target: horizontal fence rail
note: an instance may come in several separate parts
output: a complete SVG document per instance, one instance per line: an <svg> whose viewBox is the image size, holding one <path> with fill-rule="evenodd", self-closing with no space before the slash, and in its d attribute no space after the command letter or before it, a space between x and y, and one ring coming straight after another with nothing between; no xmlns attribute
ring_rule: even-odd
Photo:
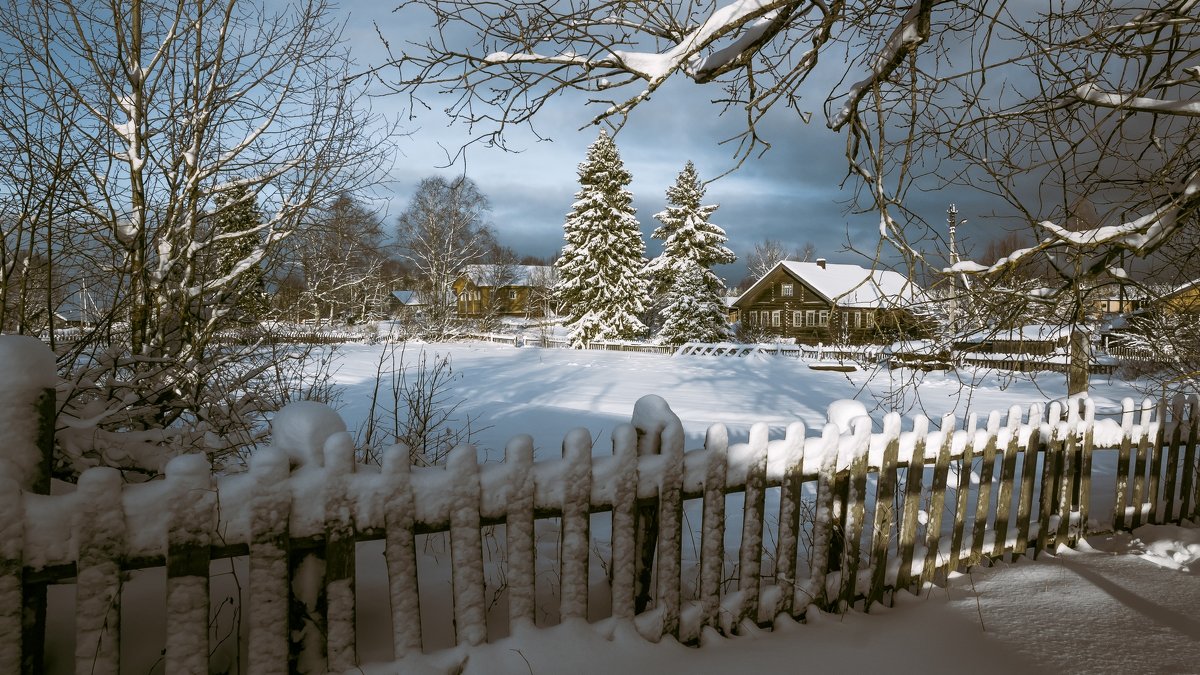
<svg viewBox="0 0 1200 675"><path fill-rule="evenodd" d="M9 600L43 593L47 584L74 583L75 660L94 672L118 672L122 627L118 608L128 570L164 566L167 613L166 672L208 673L210 561L247 555L249 570L245 607L252 672L286 672L302 662L341 672L356 666L356 542L382 540L392 627L392 653L396 659L430 648L420 617L434 609L421 602L419 537L444 532L450 554L448 607L457 645L483 644L499 622L511 628L538 623L537 576L547 552L537 533L549 523L556 529L557 615L560 620L630 620L648 640L668 635L693 643L707 626L729 635L783 616L802 617L809 606L835 611L889 604L899 590L913 591L988 558L1034 554L1074 543L1090 532L1177 521L1198 515L1197 444L1200 397L1125 403L1120 419L1097 420L1090 400L957 419L946 415L935 430L928 419L887 415L876 433L868 417L811 431L797 422L776 440L764 424L752 426L747 442L730 443L724 425L710 427L703 447L686 451L682 425L663 400L650 395L637 402L631 422L613 430L611 452L595 447L587 429L572 430L563 441L561 457L535 459L531 436L510 440L502 462L480 464L474 447L456 447L443 467L411 467L407 448L391 447L378 467L357 464L351 435L314 424L299 424L308 431L275 435L278 446L256 453L246 473L215 477L202 456L184 455L169 462L163 480L126 485L115 468L85 470L74 493L49 496L8 478L0 482L0 593ZM43 644L17 602L0 602L0 672L35 672L30 652ZM492 526L503 524L506 613L489 612L487 570L495 561ZM1116 475L1093 476L1094 458L1107 452ZM275 422L280 429L312 413L283 410Z"/></svg>

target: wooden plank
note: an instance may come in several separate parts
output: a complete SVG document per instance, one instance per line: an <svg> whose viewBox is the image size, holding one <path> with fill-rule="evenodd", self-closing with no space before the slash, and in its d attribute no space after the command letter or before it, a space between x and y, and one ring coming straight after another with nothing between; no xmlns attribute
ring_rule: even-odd
<svg viewBox="0 0 1200 675"><path fill-rule="evenodd" d="M855 421L852 443L852 457L848 477L847 514L844 528L845 540L839 606L843 611L852 606L857 593L857 576L860 562L866 493L866 482L870 436L870 421L861 419Z"/></svg>
<svg viewBox="0 0 1200 675"><path fill-rule="evenodd" d="M681 589L682 581L682 519L684 452L685 438L681 422L662 401L661 409L669 414L661 431L661 448L664 459L662 479L659 495L659 534L657 551L656 604L662 615L663 635L679 636L682 601Z"/></svg>
<svg viewBox="0 0 1200 675"><path fill-rule="evenodd" d="M956 424L954 414L946 414L941 420L942 439L933 471L925 539L926 555L920 581L921 586L934 580L938 566L939 550L941 535L941 528L950 463L950 454Z"/></svg>
<svg viewBox="0 0 1200 675"><path fill-rule="evenodd" d="M204 455L188 454L171 459L166 468L166 479L171 494L170 517L167 534L167 563L165 672L184 675L207 675L209 647L209 555L215 512L215 496L210 465Z"/></svg>
<svg viewBox="0 0 1200 675"><path fill-rule="evenodd" d="M23 609L20 641L23 648L21 672L27 675L40 675L44 670L44 656L47 610L47 583L31 579L24 579L21 587L22 605ZM55 389L47 388L41 391L34 403L35 415L37 419L36 444L40 452L39 464L33 475L31 484L20 486L35 494L49 495L50 491L57 411Z"/></svg>
<svg viewBox="0 0 1200 675"><path fill-rule="evenodd" d="M1062 455L1060 446L1062 439L1058 437L1059 427L1052 409L1049 422L1040 429L1044 445L1038 518L1039 525L1034 550L1035 559L1049 545L1051 519L1057 504L1056 493L1058 484L1057 475L1058 465Z"/></svg>
<svg viewBox="0 0 1200 675"><path fill-rule="evenodd" d="M917 537L919 524L925 453L927 441L929 420L923 416L917 416L913 423L914 449L905 471L905 481L902 518L898 545L900 560L896 583L897 589L911 589L914 578L912 569L915 544Z"/></svg>
<svg viewBox="0 0 1200 675"><path fill-rule="evenodd" d="M588 604L588 573L590 554L590 503L592 483L592 447L590 430L580 427L568 433L563 442L562 451L565 468L562 478L563 497L560 536L560 616L563 621L574 619L586 620Z"/></svg>
<svg viewBox="0 0 1200 675"><path fill-rule="evenodd" d="M897 467L901 421L900 414L892 412L885 417L883 436L886 444L877 482L874 524L871 535L872 541L872 549L870 561L872 568L871 583L864 608L869 612L872 604L882 600L887 582L887 556L894 518L897 477Z"/></svg>
<svg viewBox="0 0 1200 675"><path fill-rule="evenodd" d="M535 605L536 569L534 500L536 486L533 467L533 440L531 436L523 434L510 440L505 449L505 463L509 472L507 486L505 538L508 564L507 573L510 627L514 631L520 626L531 627L536 624Z"/></svg>
<svg viewBox="0 0 1200 675"><path fill-rule="evenodd" d="M734 622L735 627L747 619L756 623L760 598L761 564L763 548L766 470L769 428L766 424L756 423L751 427L748 443L749 454L739 555L738 587L741 597L740 607Z"/></svg>
<svg viewBox="0 0 1200 675"><path fill-rule="evenodd" d="M796 597L794 610L798 612L808 602L815 603L819 608L832 609L827 586L827 575L830 570L831 551L836 518L835 489L840 438L837 426L833 424L826 424L822 431L820 458L813 530L813 541L810 565L810 580L805 593L807 598Z"/></svg>
<svg viewBox="0 0 1200 675"><path fill-rule="evenodd" d="M635 545L636 549L635 566L635 614L640 614L646 611L650 604L653 581L654 563L659 538L659 503L639 502L637 508ZM647 396L636 401L631 422L637 432L637 453L639 457L661 454L662 421L651 407L652 398Z"/></svg>
<svg viewBox="0 0 1200 675"><path fill-rule="evenodd" d="M805 434L805 426L801 423L792 423L786 428L782 460L783 464L782 484L780 490L779 523L775 560L775 579L781 593L777 613L791 616L797 582L797 570L799 545Z"/></svg>
<svg viewBox="0 0 1200 675"><path fill-rule="evenodd" d="M1156 417L1157 422L1155 435L1152 440L1149 458L1150 466L1147 484L1147 496L1148 510L1147 523L1162 523L1160 491L1167 418L1167 402L1165 398L1158 401Z"/></svg>
<svg viewBox="0 0 1200 675"><path fill-rule="evenodd" d="M1089 531L1090 505L1090 500L1092 485L1092 466L1094 446L1095 404L1091 398L1084 400L1084 413L1082 446L1078 455L1079 461L1077 472L1080 488L1078 496L1078 515L1079 523L1068 545L1075 546L1079 538L1086 537Z"/></svg>
<svg viewBox="0 0 1200 675"><path fill-rule="evenodd" d="M1113 526L1114 531L1119 531L1125 529L1127 525L1126 513L1130 497L1129 488L1131 473L1131 453L1133 433L1134 413L1134 403L1132 399L1127 397L1122 401L1122 415L1121 422L1122 438L1118 453L1116 469Z"/></svg>
<svg viewBox="0 0 1200 675"><path fill-rule="evenodd" d="M1200 433L1200 394L1193 394L1189 397L1186 445L1183 462L1183 474L1181 490L1181 497L1180 520L1187 518L1194 518L1198 515L1197 506L1200 502L1200 492L1196 492L1200 485L1197 476L1196 454L1197 448L1197 437Z"/></svg>
<svg viewBox="0 0 1200 675"><path fill-rule="evenodd" d="M355 449L353 439L349 433L342 432L329 437L324 444L325 467L324 513L326 576L326 628L325 637L328 669L341 672L357 667L356 630L355 626L356 604L354 583L356 562L354 508L354 501L349 492L349 481L355 470Z"/></svg>
<svg viewBox="0 0 1200 675"><path fill-rule="evenodd" d="M1070 539L1073 508L1073 488L1078 467L1076 465L1076 453L1081 443L1077 426L1069 422L1061 424L1058 434L1064 437L1061 448L1061 468L1058 472L1057 505L1057 511L1059 518L1057 530L1055 536L1055 547L1068 545Z"/></svg>
<svg viewBox="0 0 1200 675"><path fill-rule="evenodd" d="M452 503L450 509L450 530L453 607L456 643L474 646L486 642L485 585L479 510L480 500L479 468L475 446L463 445L455 448L448 454L446 468L451 476Z"/></svg>
<svg viewBox="0 0 1200 675"><path fill-rule="evenodd" d="M984 555L984 540L991 508L990 503L1000 424L1000 411L991 411L986 427L986 439L981 459L980 477L978 489L974 524L972 534L972 544L968 566L973 566L980 563Z"/></svg>
<svg viewBox="0 0 1200 675"><path fill-rule="evenodd" d="M1176 522L1176 492L1178 485L1177 475L1179 471L1180 457L1182 449L1184 424L1183 413L1185 400L1183 394L1175 394L1171 404L1171 418L1172 426L1167 454L1165 481L1163 499L1163 522Z"/></svg>
<svg viewBox="0 0 1200 675"><path fill-rule="evenodd" d="M25 583L23 567L24 535L24 519L23 492L17 482L3 476L0 480L0 597L12 598L22 593ZM26 669L23 662L23 652L26 648L23 629L23 603L19 602L0 603L0 673L20 673L37 672ZM39 653L37 659L39 663L28 663L30 669L39 664L43 656Z"/></svg>
<svg viewBox="0 0 1200 675"><path fill-rule="evenodd" d="M638 444L637 431L632 425L622 424L613 430L613 451L619 463L613 486L612 535L612 615L619 619L632 619L635 614L637 563L637 512Z"/></svg>
<svg viewBox="0 0 1200 675"><path fill-rule="evenodd" d="M725 425L717 424L709 427L705 441L705 449L707 457L704 487L700 579L701 626L718 626L720 607L721 588L724 572L724 552L726 501L725 491L728 459L728 434Z"/></svg>
<svg viewBox="0 0 1200 675"><path fill-rule="evenodd" d="M1019 432L1022 414L1020 407L1014 405L1009 409L1006 421L1006 440L1001 461L1001 469L994 530L995 532L993 548L990 555L994 558L1001 558L1008 550L1007 541L1016 470L1016 462L1019 451Z"/></svg>
<svg viewBox="0 0 1200 675"><path fill-rule="evenodd" d="M946 567L947 574L955 572L962 559L962 549L965 533L965 526L968 515L968 500L970 492L976 441L978 418L977 414L971 413L968 418L965 434L965 440L959 462L959 466L950 552Z"/></svg>
<svg viewBox="0 0 1200 675"><path fill-rule="evenodd" d="M121 574L119 561L124 551L125 517L121 499L123 483L119 470L107 467L98 467L85 471L80 477L77 490L79 501L72 519L73 536L78 543L78 555L75 612L75 664L85 665L89 673L116 675L120 669L120 626Z"/></svg>
<svg viewBox="0 0 1200 675"><path fill-rule="evenodd" d="M1034 404L1030 410L1028 424L1029 433L1026 439L1023 455L1021 483L1018 506L1017 525L1018 531L1016 543L1013 550L1014 555L1023 555L1027 551L1032 519L1032 505L1034 500L1035 480L1037 473L1037 464L1040 456L1044 462L1046 444L1041 429L1043 422L1043 408L1038 404Z"/></svg>
<svg viewBox="0 0 1200 675"><path fill-rule="evenodd" d="M1135 529L1143 523L1146 517L1145 501L1146 489L1146 470L1148 462L1149 447L1156 431L1153 425L1152 416L1154 407L1152 401L1148 398L1143 401L1139 418L1139 432L1137 450L1134 462L1134 470L1132 496L1133 514L1129 529Z"/></svg>
<svg viewBox="0 0 1200 675"><path fill-rule="evenodd" d="M249 672L267 675L282 675L288 673L289 647L289 578L286 573L289 557L288 525L291 509L291 494L286 482L289 474L289 459L285 453L275 448L264 448L251 455L250 476L255 485L251 506L248 594L249 641L254 647L248 650Z"/></svg>

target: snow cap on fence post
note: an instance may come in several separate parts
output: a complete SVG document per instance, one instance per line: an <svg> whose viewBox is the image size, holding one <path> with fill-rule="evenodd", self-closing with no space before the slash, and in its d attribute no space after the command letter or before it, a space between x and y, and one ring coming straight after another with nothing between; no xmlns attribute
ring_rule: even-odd
<svg viewBox="0 0 1200 675"><path fill-rule="evenodd" d="M0 473L7 474L24 489L31 489L40 478L44 479L42 465L46 460L38 442L40 420L35 411L43 391L54 387L57 381L55 356L51 350L37 338L24 335L0 335L0 438L4 439L3 448L0 452Z"/></svg>
<svg viewBox="0 0 1200 675"><path fill-rule="evenodd" d="M635 404L631 422L638 434L638 455L659 454L662 450L662 435L669 430L674 435L677 427L681 433L681 422L662 397L651 394L640 397ZM682 443L682 434L678 433L679 439Z"/></svg>
<svg viewBox="0 0 1200 675"><path fill-rule="evenodd" d="M347 431L346 425L338 413L325 404L313 401L294 401L278 411L271 423L272 433L272 446L287 454L293 467L309 465L319 467L324 465L324 447L327 440L335 434Z"/></svg>
<svg viewBox="0 0 1200 675"><path fill-rule="evenodd" d="M827 422L837 425L841 434L851 433L852 424L856 419L865 418L870 421L866 408L860 401L844 399L832 402L827 409Z"/></svg>

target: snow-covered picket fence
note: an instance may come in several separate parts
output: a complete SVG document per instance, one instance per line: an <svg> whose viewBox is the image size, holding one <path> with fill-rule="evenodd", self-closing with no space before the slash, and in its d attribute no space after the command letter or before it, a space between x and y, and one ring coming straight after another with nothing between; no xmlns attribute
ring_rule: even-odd
<svg viewBox="0 0 1200 675"><path fill-rule="evenodd" d="M380 468L355 464L351 439L338 415L318 404L301 401L277 414L272 447L255 454L248 473L214 477L200 456L180 456L167 465L165 480L124 485L112 469L89 469L73 493L37 495L25 470L36 457L29 412L43 381L26 389L27 408L15 401L1 411L26 431L7 437L0 459L0 631L0 672L16 672L37 641L21 630L21 595L43 583L75 584L76 662L95 672L116 672L120 658L122 581L127 570L166 566L167 672L205 672L209 648L209 560L249 556L249 590L244 609L253 672L286 672L291 661L318 669L349 670L356 661L356 541L383 540L394 655L398 659L428 647L420 616L438 608L423 606L418 579L418 536L446 532L451 558L449 606L458 645L486 641L492 623L535 626L545 548L537 545L537 525L557 520L557 612L563 621L629 621L652 641L668 634L692 643L707 629L730 633L772 623L778 615L802 616L810 605L839 609L870 607L982 560L1072 544L1088 532L1197 516L1196 443L1200 397L1137 405L1127 400L1120 420L1096 420L1090 401L1019 408L959 423L948 415L934 431L926 418L885 417L879 433L855 402L836 403L819 434L794 423L777 439L766 425L755 425L744 443L731 443L723 425L712 426L702 448L686 450L682 425L663 399L639 399L629 423L613 430L611 454L595 447L586 429L566 434L561 457L534 459L532 438L520 435L508 443L503 462L480 464L473 447L456 448L445 466L411 467L404 447L389 449ZM508 616L488 615L484 528L504 524ZM1099 451L1116 454L1117 476L1094 482L1091 459ZM1091 514L1091 503L1102 494L1116 504L1109 513ZM596 550L608 551L598 574ZM685 540L700 548L691 557Z"/></svg>

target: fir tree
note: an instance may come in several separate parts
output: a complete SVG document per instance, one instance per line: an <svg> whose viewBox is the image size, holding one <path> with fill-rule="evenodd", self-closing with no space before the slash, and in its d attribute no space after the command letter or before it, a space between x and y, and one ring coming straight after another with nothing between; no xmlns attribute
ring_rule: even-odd
<svg viewBox="0 0 1200 675"><path fill-rule="evenodd" d="M724 283L710 268L714 265L733 263L737 258L726 245L727 237L723 229L707 220L719 206L702 204L705 189L697 174L693 163L689 161L677 177L676 184L666 190L668 208L654 216L663 224L652 233L652 237L663 240L663 252L647 266L659 298L658 304L664 323L658 338L672 343L721 339L726 336L727 324L723 310ZM680 318L687 316L693 321L690 334L681 339L679 331L686 330ZM680 294L686 290L695 294L689 299ZM693 275L698 279L684 282L683 277ZM689 307L674 307L682 302Z"/></svg>
<svg viewBox="0 0 1200 675"><path fill-rule="evenodd" d="M622 339L635 337L646 332L646 327L638 318L648 303L644 277L644 244L632 204L632 195L626 188L632 177L625 169L614 142L602 131L578 169L581 188L564 225L565 244L556 265L560 278L556 291L566 314L565 326L570 329L573 345L580 346L595 339Z"/></svg>
<svg viewBox="0 0 1200 675"><path fill-rule="evenodd" d="M254 195L243 185L239 185L215 197L217 208L212 219L212 235L223 237L212 244L212 261L210 275L214 281L228 276L261 245L261 236L256 230L263 222L263 216L256 203ZM216 304L229 310L231 319L236 321L257 320L267 308L263 268L255 265L236 274L216 289Z"/></svg>
<svg viewBox="0 0 1200 675"><path fill-rule="evenodd" d="M676 345L691 341L698 342L721 342L728 338L728 325L723 303L720 297L713 297L710 282L705 278L709 271L695 264L690 264L682 270L678 270L666 295L665 307L662 314L663 324L657 338L661 343Z"/></svg>

